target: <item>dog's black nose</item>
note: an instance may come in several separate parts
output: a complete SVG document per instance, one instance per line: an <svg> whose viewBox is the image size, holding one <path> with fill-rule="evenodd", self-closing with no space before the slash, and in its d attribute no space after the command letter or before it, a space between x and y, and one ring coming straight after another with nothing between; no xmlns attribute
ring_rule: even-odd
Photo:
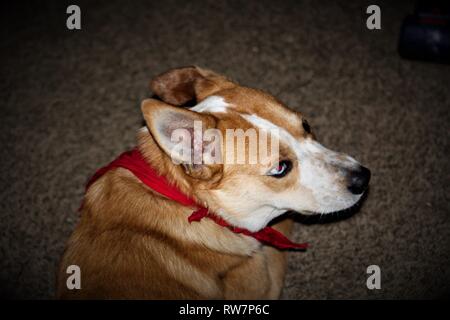
<svg viewBox="0 0 450 320"><path fill-rule="evenodd" d="M351 193L356 194L360 194L364 192L368 186L371 175L371 173L369 169L365 167L361 166L356 170L352 171L350 171L348 179L348 189Z"/></svg>

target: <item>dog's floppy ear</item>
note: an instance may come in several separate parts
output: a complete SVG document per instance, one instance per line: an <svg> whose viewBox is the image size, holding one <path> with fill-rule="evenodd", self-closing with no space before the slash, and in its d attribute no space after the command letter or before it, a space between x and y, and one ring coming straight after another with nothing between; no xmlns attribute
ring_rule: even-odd
<svg viewBox="0 0 450 320"><path fill-rule="evenodd" d="M193 66L191 66L171 70L159 75L151 81L150 86L152 92L165 102L172 105L180 106L190 101L200 101L218 91L236 86L237 85L223 76L217 74L212 71Z"/></svg>
<svg viewBox="0 0 450 320"><path fill-rule="evenodd" d="M216 119L214 116L195 112L187 109L175 107L158 100L152 99L147 99L142 102L141 109L148 128L151 134L159 146L171 159L173 163L183 165L186 173L195 178L202 179L210 179L222 169L222 160L221 155L222 141L220 133L216 128Z"/></svg>

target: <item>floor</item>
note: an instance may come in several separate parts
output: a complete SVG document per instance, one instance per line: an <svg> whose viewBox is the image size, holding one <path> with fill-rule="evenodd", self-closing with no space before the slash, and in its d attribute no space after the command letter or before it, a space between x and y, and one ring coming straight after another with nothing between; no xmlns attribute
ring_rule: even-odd
<svg viewBox="0 0 450 320"><path fill-rule="evenodd" d="M148 84L152 76L174 67L196 64L224 74L245 85L260 88L274 94L289 106L305 114L320 141L330 148L351 154L372 170L370 193L360 212L348 219L334 223L296 223L294 240L311 242L311 249L304 253L290 253L283 299L406 299L448 297L450 292L449 140L450 66L403 60L397 54L397 43L402 19L414 8L410 1L377 1L382 11L382 30L370 31L365 26L369 1L290 1L163 1L78 1L82 14L82 30L69 32L65 26L67 1L10 4L2 11L0 99L0 133L2 167L0 178L0 295L9 298L53 298L56 267L66 241L79 218L77 212L87 178L99 167L135 144L135 132L143 124L139 108L141 100L151 95ZM368 290L366 268L377 264L381 269L381 290Z"/></svg>

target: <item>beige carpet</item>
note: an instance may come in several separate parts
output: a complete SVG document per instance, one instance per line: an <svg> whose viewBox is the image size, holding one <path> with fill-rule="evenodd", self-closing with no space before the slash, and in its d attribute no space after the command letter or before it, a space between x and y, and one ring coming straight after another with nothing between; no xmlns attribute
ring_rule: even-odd
<svg viewBox="0 0 450 320"><path fill-rule="evenodd" d="M82 31L71 32L65 29L65 1L26 4L19 2L2 9L0 94L1 98L0 136L2 168L0 178L0 286L1 296L13 298L49 298L53 297L56 266L66 241L78 219L77 209L82 198L84 182L95 170L135 143L135 132L142 123L139 107L140 101L149 95L148 82L152 76L173 67L195 64L221 72L244 84L267 90L307 116L320 141L330 148L350 153L373 171L370 194L360 213L347 220L329 224L296 224L295 240L311 242L312 248L305 253L291 253L283 297L291 299L330 298L431 298L448 296L450 291L449 144L450 66L401 60L396 52L401 19L413 9L412 3L405 1L377 1L382 10L382 31L370 31L365 28L365 8L372 2L356 1L246 1L240 2L204 1L77 1L82 10ZM382 290L366 289L366 267L373 264L381 266Z"/></svg>

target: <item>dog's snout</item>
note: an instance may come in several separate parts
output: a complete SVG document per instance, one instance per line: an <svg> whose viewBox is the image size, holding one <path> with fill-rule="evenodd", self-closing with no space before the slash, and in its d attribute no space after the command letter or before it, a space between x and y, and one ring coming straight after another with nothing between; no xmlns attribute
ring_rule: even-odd
<svg viewBox="0 0 450 320"><path fill-rule="evenodd" d="M351 193L356 194L360 194L364 192L368 186L371 175L371 173L369 169L365 167L361 166L356 170L350 171L348 178L348 189Z"/></svg>

